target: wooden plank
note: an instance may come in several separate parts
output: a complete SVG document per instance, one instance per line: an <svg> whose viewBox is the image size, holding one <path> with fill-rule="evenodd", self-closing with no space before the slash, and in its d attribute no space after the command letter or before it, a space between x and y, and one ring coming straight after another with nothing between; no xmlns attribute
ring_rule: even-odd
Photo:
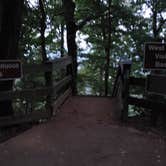
<svg viewBox="0 0 166 166"><path fill-rule="evenodd" d="M147 84L146 88L147 92L149 92L155 94L162 95L166 95L166 76L164 75L148 75L147 80Z"/></svg>
<svg viewBox="0 0 166 166"><path fill-rule="evenodd" d="M30 98L31 99L33 98L38 99L44 96L46 96L50 94L54 91L59 91L60 89L71 81L71 76L66 76L65 78L56 83L55 83L53 87L45 87L41 88L29 89L18 91L8 91L0 92L0 101L11 99L18 99L16 98L22 99L26 99Z"/></svg>
<svg viewBox="0 0 166 166"><path fill-rule="evenodd" d="M128 99L129 104L134 105L140 107L146 108L150 108L149 101L145 99L142 98L130 97Z"/></svg>
<svg viewBox="0 0 166 166"><path fill-rule="evenodd" d="M45 64L24 64L23 67L23 75L30 74L34 74L47 72L51 72L52 70L52 63L49 63Z"/></svg>
<svg viewBox="0 0 166 166"><path fill-rule="evenodd" d="M112 97L115 97L121 95L122 92L118 91L120 90L121 87L122 89L122 79L121 74L116 81L116 83L115 83L112 95Z"/></svg>
<svg viewBox="0 0 166 166"><path fill-rule="evenodd" d="M144 78L143 78L129 77L129 84L132 85L138 86L145 87L146 83L146 79Z"/></svg>
<svg viewBox="0 0 166 166"><path fill-rule="evenodd" d="M128 66L128 69L127 67L125 71L124 69L123 75L123 79L122 94L122 102L123 106L122 113L122 119L125 123L127 121L128 117L128 103L129 89L129 79L130 69Z"/></svg>
<svg viewBox="0 0 166 166"><path fill-rule="evenodd" d="M58 109L65 101L71 94L72 92L71 88L67 89L60 97L59 95L58 99L54 102L53 107L53 116L55 116L58 110Z"/></svg>
<svg viewBox="0 0 166 166"><path fill-rule="evenodd" d="M51 61L53 65L53 70L62 69L66 68L66 66L72 63L72 60L70 56L66 56L52 61Z"/></svg>
<svg viewBox="0 0 166 166"><path fill-rule="evenodd" d="M46 119L50 118L50 113L48 112L37 112L39 113L34 113L27 115L16 117L8 117L2 118L1 116L0 121L0 127L9 126L18 124L31 122L36 121L38 121L42 119Z"/></svg>
<svg viewBox="0 0 166 166"><path fill-rule="evenodd" d="M71 57L67 56L66 57L58 58L59 59L49 61L44 64L23 64L23 72L24 76L26 74L38 73L51 72L53 70L61 69L66 68L67 65L71 64Z"/></svg>
<svg viewBox="0 0 166 166"><path fill-rule="evenodd" d="M120 86L120 82L122 78L121 73L121 71L120 66L117 71L117 72L114 84L113 88L112 97L116 97L118 94L117 95L119 87Z"/></svg>
<svg viewBox="0 0 166 166"><path fill-rule="evenodd" d="M46 96L52 92L52 88L50 87L46 88L42 87L44 88L29 89L20 91L8 91L0 92L0 101L11 99L28 99L28 98L32 99L36 98L35 99L41 98L41 96L44 97L42 96Z"/></svg>
<svg viewBox="0 0 166 166"><path fill-rule="evenodd" d="M69 74L69 76L67 76L58 82L53 84L53 88L55 92L56 90L56 92L60 90L62 89L60 88L62 88L69 83L71 83L69 82L73 79L72 78Z"/></svg>
<svg viewBox="0 0 166 166"><path fill-rule="evenodd" d="M166 111L166 105L165 103L153 100L152 100L141 98L131 97L131 95L128 99L129 104L134 105L140 107L151 109L163 110Z"/></svg>
<svg viewBox="0 0 166 166"><path fill-rule="evenodd" d="M41 119L47 119L51 117L51 113L49 111L47 112L43 112L33 113L26 115L19 116L13 117L0 117L0 127L7 126L15 125L18 124L31 122L40 120ZM55 115L55 113L60 106L61 106L71 93L72 91L71 89L67 89L62 95L58 97L58 99L54 102L53 106L54 108L53 115Z"/></svg>

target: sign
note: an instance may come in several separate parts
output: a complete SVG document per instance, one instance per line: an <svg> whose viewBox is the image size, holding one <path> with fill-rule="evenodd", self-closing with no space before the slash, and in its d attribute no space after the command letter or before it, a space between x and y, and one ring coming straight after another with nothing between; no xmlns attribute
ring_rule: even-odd
<svg viewBox="0 0 166 166"><path fill-rule="evenodd" d="M166 43L158 43L153 42L151 43L146 43L145 46L144 64L144 68L147 69L152 69L157 70L162 69L166 69Z"/></svg>
<svg viewBox="0 0 166 166"><path fill-rule="evenodd" d="M22 69L21 62L17 60L0 60L0 80L12 80L18 78L20 78L22 75Z"/></svg>
<svg viewBox="0 0 166 166"><path fill-rule="evenodd" d="M147 92L158 94L162 95L166 95L166 76L162 75L148 75L147 77L146 88Z"/></svg>

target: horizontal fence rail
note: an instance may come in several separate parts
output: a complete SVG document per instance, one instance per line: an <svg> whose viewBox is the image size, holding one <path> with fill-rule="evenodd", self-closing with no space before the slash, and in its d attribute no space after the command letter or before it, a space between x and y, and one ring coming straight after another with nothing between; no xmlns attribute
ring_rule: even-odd
<svg viewBox="0 0 166 166"><path fill-rule="evenodd" d="M148 109L152 109L165 110L166 106L166 103L152 100L143 98L129 97L129 104L134 105L140 107L146 108Z"/></svg>
<svg viewBox="0 0 166 166"><path fill-rule="evenodd" d="M58 82L54 83L53 86L54 91L58 91L66 85L70 83L72 79L73 78L69 75L70 76L67 76Z"/></svg>
<svg viewBox="0 0 166 166"><path fill-rule="evenodd" d="M66 68L66 66L71 64L71 57L67 56L66 57L58 58L58 59L45 62L45 64L27 64L23 65L23 74L27 74L28 72L28 74L40 72L52 72L54 70L58 70Z"/></svg>
<svg viewBox="0 0 166 166"><path fill-rule="evenodd" d="M51 93L52 91L52 87L48 87L48 88L43 87L43 88L28 89L24 90L16 91L8 91L0 92L0 101L2 101L12 99L29 99L29 97L32 101L32 97L34 100L34 98L38 99L36 98L41 98L41 96L45 96Z"/></svg>
<svg viewBox="0 0 166 166"><path fill-rule="evenodd" d="M25 123L36 121L36 122L43 119L49 119L51 115L46 112L39 112L35 113L29 114L25 116L25 115L13 117L9 116L10 117L0 117L0 127L4 127L5 125L5 127L9 126L14 125Z"/></svg>
<svg viewBox="0 0 166 166"><path fill-rule="evenodd" d="M129 76L129 81L130 85L133 85L138 86L145 87L146 83L146 79L144 78L130 77Z"/></svg>

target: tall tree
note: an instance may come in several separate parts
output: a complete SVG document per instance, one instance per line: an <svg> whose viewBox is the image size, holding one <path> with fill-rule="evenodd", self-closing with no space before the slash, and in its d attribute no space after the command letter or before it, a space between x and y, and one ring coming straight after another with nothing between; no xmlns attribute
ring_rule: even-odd
<svg viewBox="0 0 166 166"><path fill-rule="evenodd" d="M40 29L39 27L40 31L40 35L41 49L42 60L44 64L47 60L48 60L46 52L46 43L45 38L46 24L46 15L44 6L44 2L43 0L39 0L39 8L41 16L40 19Z"/></svg>
<svg viewBox="0 0 166 166"><path fill-rule="evenodd" d="M72 57L72 70L73 84L72 82L73 90L73 94L76 94L77 92L77 74L77 47L75 39L76 39L76 33L77 29L75 20L74 16L75 8L75 2L74 4L73 0L62 0L63 4L64 13L64 17L66 22L67 38L68 54L68 55Z"/></svg>
<svg viewBox="0 0 166 166"><path fill-rule="evenodd" d="M160 40L158 39L162 40L161 39L160 36L161 38L160 34L162 31L163 26L166 24L166 18L163 17L165 11L166 13L166 1L164 0L148 0L146 4L147 4L147 6L151 9L152 13L152 28L153 36L154 40Z"/></svg>
<svg viewBox="0 0 166 166"><path fill-rule="evenodd" d="M65 28L63 22L61 22L60 28L61 26L60 31L61 31L60 34L61 32L60 46L61 57L65 56L64 55L64 34Z"/></svg>
<svg viewBox="0 0 166 166"><path fill-rule="evenodd" d="M21 23L22 9L24 0L11 0L13 1L7 0L1 0L0 3L1 8L0 17L1 18L0 25L0 58L1 60L8 59L17 59L18 55L18 45L20 30ZM13 113L12 105L12 101L10 100L0 101L0 114L1 116L12 115ZM0 91L3 91L12 90L13 82L14 81L0 81Z"/></svg>
<svg viewBox="0 0 166 166"><path fill-rule="evenodd" d="M111 41L111 28L112 30L111 23L111 8L112 0L108 0L108 11L107 18L108 22L107 35L108 33L107 37L108 36L106 41L107 43L105 45L106 63L105 66L105 96L109 95L108 94L108 89L109 85L108 87L109 73L110 61L110 57Z"/></svg>
<svg viewBox="0 0 166 166"><path fill-rule="evenodd" d="M103 84L102 86L105 87L101 94L104 95L110 93L111 87L111 83L113 80L116 66L118 62L121 58L126 57L131 58L140 55L140 50L142 50L143 43L148 40L145 38L147 31L147 25L144 20L143 16L138 15L138 11L141 10L136 3L132 1L132 5L129 1L127 2L122 0L116 1L108 1L98 0L93 3L93 8L91 12L90 4L88 4L89 8L84 4L88 9L91 14L96 12L100 13L100 17L96 17L92 19L92 21L87 24L81 32L87 36L86 41L91 44L91 49L88 55L83 57L87 58L85 63L89 63L92 66L90 70L95 70L96 72L90 71L95 75L94 78L100 77L100 85ZM97 76L96 74L100 67L101 71ZM94 80L95 84L92 88L97 84ZM105 65L104 72L102 71ZM136 70L138 71L138 66ZM103 75L101 78L101 73Z"/></svg>

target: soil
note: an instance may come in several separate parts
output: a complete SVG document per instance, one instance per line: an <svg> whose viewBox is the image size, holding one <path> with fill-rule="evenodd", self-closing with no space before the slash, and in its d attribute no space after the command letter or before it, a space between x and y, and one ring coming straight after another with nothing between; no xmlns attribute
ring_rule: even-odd
<svg viewBox="0 0 166 166"><path fill-rule="evenodd" d="M68 99L60 109L56 117L46 123L35 126L21 134L0 144L0 165L3 166L33 166L37 165L44 166L166 166L166 141L160 135L145 129L141 129L138 119L132 120L130 118L128 123L124 124L119 121L119 110L115 100L109 98L89 97L73 97ZM134 121L139 123L137 125L133 125Z"/></svg>

